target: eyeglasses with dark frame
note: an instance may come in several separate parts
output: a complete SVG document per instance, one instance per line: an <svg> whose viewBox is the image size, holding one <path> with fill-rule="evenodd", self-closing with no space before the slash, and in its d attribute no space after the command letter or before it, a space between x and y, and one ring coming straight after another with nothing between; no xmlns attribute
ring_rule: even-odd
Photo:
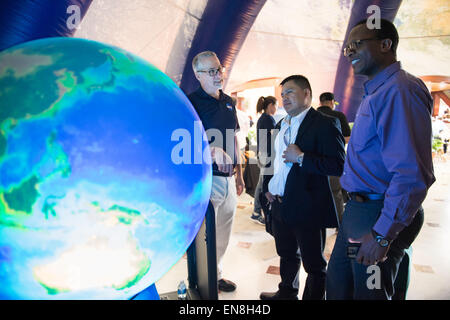
<svg viewBox="0 0 450 320"><path fill-rule="evenodd" d="M224 73L226 67L220 66L216 69L204 70L197 70L197 72L200 72L207 73L212 77L216 76L219 72L222 74Z"/></svg>
<svg viewBox="0 0 450 320"><path fill-rule="evenodd" d="M361 39L353 41L344 47L342 51L344 56L348 56L350 52L350 51L354 51L360 48L361 44L365 41L376 40L382 40L379 38L368 38L364 39Z"/></svg>

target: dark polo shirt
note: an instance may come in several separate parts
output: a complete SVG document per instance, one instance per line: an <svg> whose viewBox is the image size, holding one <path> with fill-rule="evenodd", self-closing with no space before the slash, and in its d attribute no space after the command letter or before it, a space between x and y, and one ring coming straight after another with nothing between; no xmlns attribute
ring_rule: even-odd
<svg viewBox="0 0 450 320"><path fill-rule="evenodd" d="M237 164L238 151L235 147L235 134L239 129L239 125L234 102L231 97L225 94L220 89L220 95L218 100L207 94L200 86L197 90L188 95L188 98L197 112L207 134L210 146L221 147L233 160L234 164ZM216 164L213 162L213 175L223 175L218 169ZM222 139L216 137L214 136L220 132Z"/></svg>
<svg viewBox="0 0 450 320"><path fill-rule="evenodd" d="M344 113L337 111L334 110L327 106L321 106L316 110L328 115L336 118L340 121L342 135L345 137L349 137L351 133L351 130L347 119Z"/></svg>

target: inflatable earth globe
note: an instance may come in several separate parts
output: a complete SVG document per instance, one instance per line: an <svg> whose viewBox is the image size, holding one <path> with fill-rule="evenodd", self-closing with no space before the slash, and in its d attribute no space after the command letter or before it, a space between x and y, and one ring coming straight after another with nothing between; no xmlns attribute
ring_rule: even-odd
<svg viewBox="0 0 450 320"><path fill-rule="evenodd" d="M118 48L87 40L64 38L50 38L30 42L10 48L0 53L0 299L129 299L157 281L181 258L198 231L207 207L211 186L210 161L185 161L189 150L180 150L180 139L201 132L195 150L203 150L202 155L208 155L204 131L194 127L199 120L190 102L174 82L152 65L136 56Z"/></svg>

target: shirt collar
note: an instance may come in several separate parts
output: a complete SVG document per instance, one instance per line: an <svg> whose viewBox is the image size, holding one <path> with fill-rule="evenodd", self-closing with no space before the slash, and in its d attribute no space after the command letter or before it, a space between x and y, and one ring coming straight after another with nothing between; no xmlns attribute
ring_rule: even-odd
<svg viewBox="0 0 450 320"><path fill-rule="evenodd" d="M198 90L200 96L204 98L208 98L216 100L215 98L211 96L207 93L204 90L201 86L200 86ZM224 99L224 94L222 90L219 90L219 101Z"/></svg>
<svg viewBox="0 0 450 320"><path fill-rule="evenodd" d="M401 65L400 61L398 61L390 65L377 74L374 78L365 82L364 85L365 94L368 95L373 94L379 87L383 85L385 81L389 78L395 73L401 69Z"/></svg>
<svg viewBox="0 0 450 320"><path fill-rule="evenodd" d="M289 115L286 116L283 120L284 123L288 125L292 125L294 121L295 122L301 122L306 116L306 115L311 108L311 106L309 107L297 115L293 117L292 117Z"/></svg>

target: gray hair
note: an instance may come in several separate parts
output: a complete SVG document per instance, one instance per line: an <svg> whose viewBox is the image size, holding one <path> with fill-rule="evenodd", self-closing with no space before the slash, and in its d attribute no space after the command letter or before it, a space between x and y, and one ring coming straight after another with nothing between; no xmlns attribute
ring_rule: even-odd
<svg viewBox="0 0 450 320"><path fill-rule="evenodd" d="M192 67L194 71L194 72L198 70L197 69L199 65L199 61L201 58L208 57L216 57L218 60L218 58L215 52L211 51L203 51L195 56L192 61Z"/></svg>

